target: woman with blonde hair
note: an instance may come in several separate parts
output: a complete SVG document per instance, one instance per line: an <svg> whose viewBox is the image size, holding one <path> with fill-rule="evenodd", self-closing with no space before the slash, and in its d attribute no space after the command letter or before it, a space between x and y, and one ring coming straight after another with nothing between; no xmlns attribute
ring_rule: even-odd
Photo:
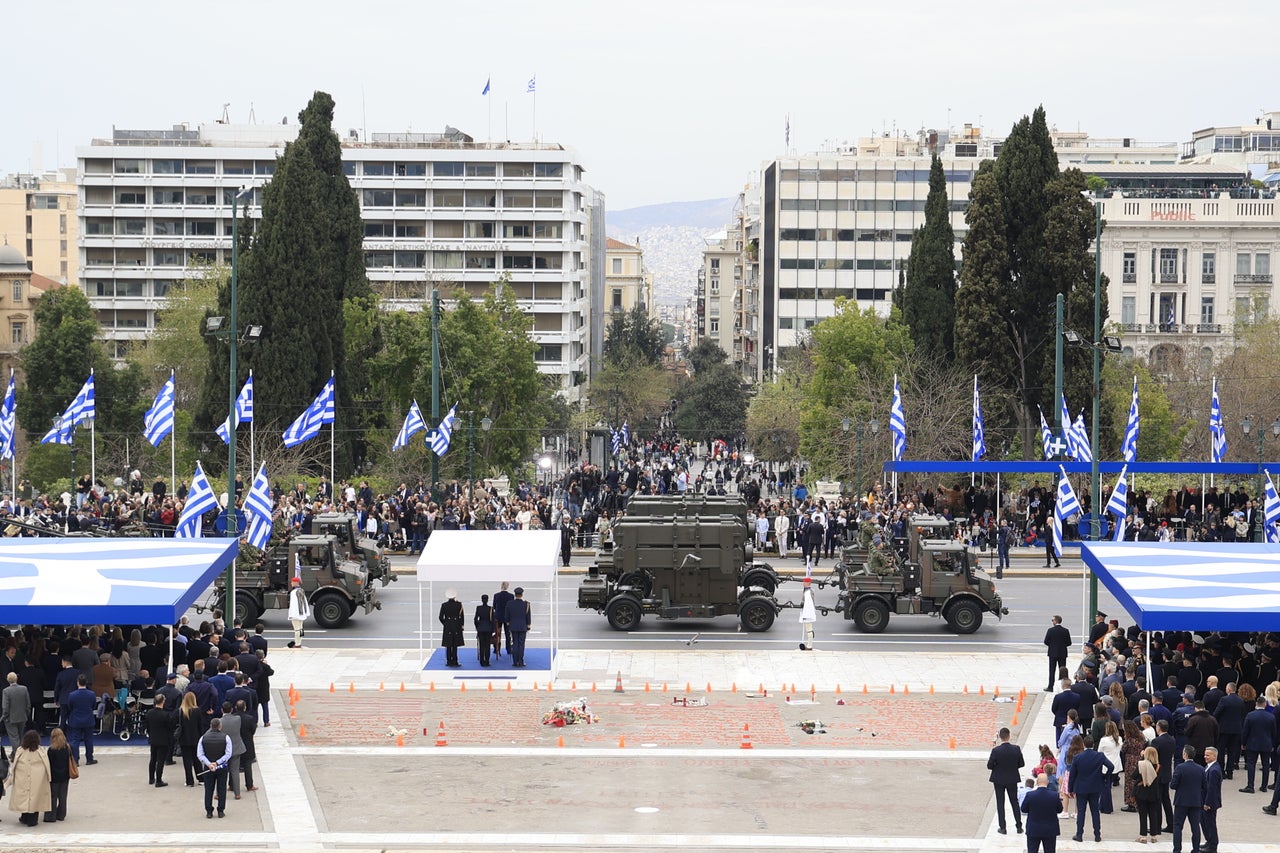
<svg viewBox="0 0 1280 853"><path fill-rule="evenodd" d="M64 820L66 816L70 776L71 752L63 729L55 727L50 733L50 744L46 751L50 769L50 791L51 803L43 818L44 822L52 822Z"/></svg>
<svg viewBox="0 0 1280 853"><path fill-rule="evenodd" d="M1155 748L1149 746L1144 749L1135 769L1131 775L1140 823L1140 836L1135 840L1139 843L1156 843L1161 821L1161 806L1158 781L1159 768L1158 753Z"/></svg>
<svg viewBox="0 0 1280 853"><path fill-rule="evenodd" d="M186 787L195 787L196 773L200 771L197 755L197 746L203 731L204 719L199 709L198 700L194 693L188 692L183 695L177 715L178 727L178 742L181 748Z"/></svg>

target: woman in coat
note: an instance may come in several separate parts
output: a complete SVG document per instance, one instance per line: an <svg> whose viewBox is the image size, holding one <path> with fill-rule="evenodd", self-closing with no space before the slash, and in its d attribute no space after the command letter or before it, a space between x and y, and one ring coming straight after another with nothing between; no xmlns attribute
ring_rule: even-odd
<svg viewBox="0 0 1280 853"><path fill-rule="evenodd" d="M50 745L46 752L50 770L50 782L51 804L43 816L44 823L64 820L66 816L68 791L70 778L69 769L71 754L67 739L61 728L54 728L50 735Z"/></svg>
<svg viewBox="0 0 1280 853"><path fill-rule="evenodd" d="M26 826L37 826L41 812L51 809L51 769L46 751L41 747L39 734L33 730L26 732L12 762L9 785L9 810L20 813L19 821Z"/></svg>

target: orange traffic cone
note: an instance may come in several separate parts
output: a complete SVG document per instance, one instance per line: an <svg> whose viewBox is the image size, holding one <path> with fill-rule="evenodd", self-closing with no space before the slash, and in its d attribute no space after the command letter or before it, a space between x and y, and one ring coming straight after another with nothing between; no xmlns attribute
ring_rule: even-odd
<svg viewBox="0 0 1280 853"><path fill-rule="evenodd" d="M467 688L466 682L460 682L460 692L466 692Z"/></svg>
<svg viewBox="0 0 1280 853"><path fill-rule="evenodd" d="M993 695L997 697L1000 695L1000 691L998 686L999 685L995 686L993 691Z"/></svg>
<svg viewBox="0 0 1280 853"><path fill-rule="evenodd" d="M300 737L305 737L307 734L306 726L304 722L299 728L298 735Z"/></svg>
<svg viewBox="0 0 1280 853"><path fill-rule="evenodd" d="M379 692L383 692L385 689L384 683L383 682L379 682L379 684L378 688Z"/></svg>
<svg viewBox="0 0 1280 853"><path fill-rule="evenodd" d="M862 687L862 691L860 691L864 694L868 694L869 692L868 687L866 683L864 683Z"/></svg>
<svg viewBox="0 0 1280 853"><path fill-rule="evenodd" d="M557 747L562 748L564 747L564 739L562 735L558 736L557 743Z"/></svg>
<svg viewBox="0 0 1280 853"><path fill-rule="evenodd" d="M435 745L439 747L448 746L447 738L443 721L439 723Z"/></svg>
<svg viewBox="0 0 1280 853"><path fill-rule="evenodd" d="M571 691L577 691L576 682L577 681L572 681L571 684Z"/></svg>
<svg viewBox="0 0 1280 853"><path fill-rule="evenodd" d="M1015 712L1012 717L1011 726L1019 726L1018 714Z"/></svg>
<svg viewBox="0 0 1280 853"><path fill-rule="evenodd" d="M335 686L333 682L331 682L329 690L330 694L331 693L337 692L335 690Z"/></svg>
<svg viewBox="0 0 1280 853"><path fill-rule="evenodd" d="M624 691L620 671L618 671L616 675L616 679L614 691L616 693L623 693Z"/></svg>
<svg viewBox="0 0 1280 853"><path fill-rule="evenodd" d="M740 749L752 749L753 745L751 739L749 728L749 724L744 724L740 745Z"/></svg>
<svg viewBox="0 0 1280 853"><path fill-rule="evenodd" d="M891 684L889 689L889 693L891 694L895 694L896 690L895 689L895 685Z"/></svg>
<svg viewBox="0 0 1280 853"><path fill-rule="evenodd" d="M651 690L650 682L646 681L644 687L644 692L648 694Z"/></svg>
<svg viewBox="0 0 1280 853"><path fill-rule="evenodd" d="M398 747L404 747L405 744L403 735L397 735L396 746Z"/></svg>
<svg viewBox="0 0 1280 853"><path fill-rule="evenodd" d="M905 694L909 694L909 686L908 684L904 684L904 688L903 693Z"/></svg>
<svg viewBox="0 0 1280 853"><path fill-rule="evenodd" d="M289 713L291 719L296 719L297 716L296 711L296 707L292 706L290 708L290 715Z"/></svg>
<svg viewBox="0 0 1280 853"><path fill-rule="evenodd" d="M591 692L597 692L597 685L593 680L591 688Z"/></svg>
<svg viewBox="0 0 1280 853"><path fill-rule="evenodd" d="M935 688L933 684L930 684L929 691L930 696L935 694Z"/></svg>
<svg viewBox="0 0 1280 853"><path fill-rule="evenodd" d="M835 688L835 693L839 696L842 692L841 686L838 682Z"/></svg>
<svg viewBox="0 0 1280 853"><path fill-rule="evenodd" d="M956 749L956 741L953 735L952 737L949 738L948 749Z"/></svg>
<svg viewBox="0 0 1280 853"><path fill-rule="evenodd" d="M985 689L984 685L980 685L979 690L979 695L985 695Z"/></svg>
<svg viewBox="0 0 1280 853"><path fill-rule="evenodd" d="M507 682L506 687L506 691L511 693L512 689L512 684L511 682Z"/></svg>
<svg viewBox="0 0 1280 853"><path fill-rule="evenodd" d="M967 684L964 685L962 693L967 695L969 693L969 689Z"/></svg>
<svg viewBox="0 0 1280 853"><path fill-rule="evenodd" d="M683 691L687 694L691 693L691 686L690 682L686 682L685 691Z"/></svg>
<svg viewBox="0 0 1280 853"><path fill-rule="evenodd" d="M493 686L491 680L487 685L487 691L489 692L493 692Z"/></svg>
<svg viewBox="0 0 1280 853"><path fill-rule="evenodd" d="M429 682L429 691L431 692L435 692L435 687L434 682L433 680Z"/></svg>
<svg viewBox="0 0 1280 853"><path fill-rule="evenodd" d="M399 692L406 692L406 687L404 682L402 681L400 684L399 688Z"/></svg>
<svg viewBox="0 0 1280 853"><path fill-rule="evenodd" d="M618 746L620 749L625 748L625 737L620 737L619 739Z"/></svg>
<svg viewBox="0 0 1280 853"><path fill-rule="evenodd" d="M712 686L710 682L707 682L706 686L706 690L707 694L712 692Z"/></svg>

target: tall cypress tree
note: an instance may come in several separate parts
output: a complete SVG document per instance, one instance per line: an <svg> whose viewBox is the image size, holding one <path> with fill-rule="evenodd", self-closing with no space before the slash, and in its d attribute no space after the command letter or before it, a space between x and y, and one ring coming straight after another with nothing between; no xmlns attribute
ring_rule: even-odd
<svg viewBox="0 0 1280 853"><path fill-rule="evenodd" d="M981 164L972 184L966 216L967 231L963 247L964 263L961 270L961 285L955 299L955 346L957 363L969 365L981 375L984 385L1007 385L1017 369L1017 362L1005 316L1004 302L1010 277L1006 213L996 178L993 160Z"/></svg>
<svg viewBox="0 0 1280 853"><path fill-rule="evenodd" d="M306 408L334 372L336 389L338 471L347 471L360 452L345 349L344 306L351 300L367 301L370 291L363 262L362 229L359 202L343 171L341 145L332 128L334 102L329 94L317 91L299 117L301 124L297 139L285 146L270 182L263 188L261 217L256 232L242 241L239 263L239 326L262 325L263 335L257 343L240 347L238 384L253 369L255 380L255 421L259 434L277 435ZM210 430L225 418L228 402L227 356L224 341L210 339L210 369L196 423L198 429ZM218 312L225 316L229 309L229 290L220 292Z"/></svg>
<svg viewBox="0 0 1280 853"><path fill-rule="evenodd" d="M956 286L953 230L950 221L945 174L940 160L935 154L932 159L924 223L914 234L901 301L904 318L910 329L917 351L950 363L954 355L954 307Z"/></svg>

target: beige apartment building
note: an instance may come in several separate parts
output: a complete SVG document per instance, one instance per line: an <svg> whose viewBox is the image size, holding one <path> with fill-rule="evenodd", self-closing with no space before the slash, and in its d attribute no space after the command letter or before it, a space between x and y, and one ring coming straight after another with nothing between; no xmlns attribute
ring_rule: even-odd
<svg viewBox="0 0 1280 853"><path fill-rule="evenodd" d="M0 180L0 243L7 242L21 251L35 273L63 284L77 284L78 192L73 168L36 176L21 174L9 175Z"/></svg>
<svg viewBox="0 0 1280 853"><path fill-rule="evenodd" d="M605 282L604 293L606 301L604 305L606 313L627 312L638 306L642 307L648 312L653 312L653 276L645 269L642 248L607 237L605 249Z"/></svg>
<svg viewBox="0 0 1280 853"><path fill-rule="evenodd" d="M49 289L59 286L58 282L33 272L22 252L16 245L0 243L0 372L0 382L7 383L10 368L18 368L21 349L32 341L35 331L34 309L39 299ZM0 387L0 397L5 392Z"/></svg>

